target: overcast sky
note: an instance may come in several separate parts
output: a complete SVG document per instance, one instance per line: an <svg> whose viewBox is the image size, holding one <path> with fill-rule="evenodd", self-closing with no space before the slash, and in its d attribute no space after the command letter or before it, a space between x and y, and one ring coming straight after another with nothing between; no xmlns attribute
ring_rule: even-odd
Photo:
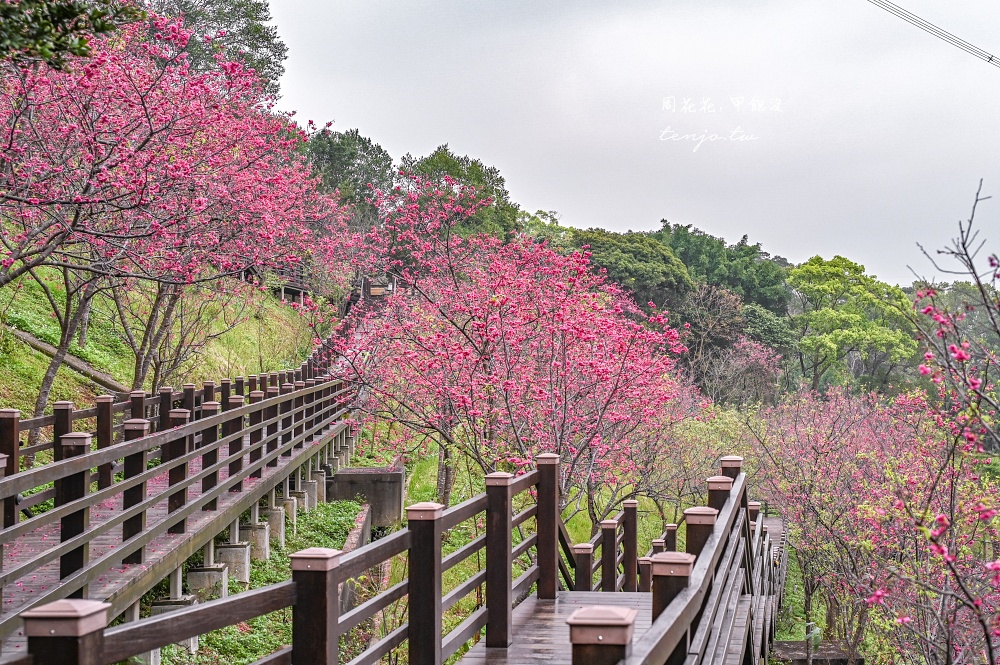
<svg viewBox="0 0 1000 665"><path fill-rule="evenodd" d="M282 109L298 111L299 120L334 121L334 129L359 128L397 159L404 154L425 155L441 144L500 168L513 199L526 209L557 210L564 225L622 230L655 230L661 219L693 225L734 242L744 235L796 263L815 255L846 255L886 281L910 283L909 265L928 276L932 270L914 243L937 249L952 237L959 219L967 217L979 178L997 199L982 206L978 225L1000 250L1000 71L863 0L662 0L658 2L383 0L270 0L275 22L290 51L282 86ZM1000 4L993 0L898 0L897 4L989 52L1000 55Z"/></svg>

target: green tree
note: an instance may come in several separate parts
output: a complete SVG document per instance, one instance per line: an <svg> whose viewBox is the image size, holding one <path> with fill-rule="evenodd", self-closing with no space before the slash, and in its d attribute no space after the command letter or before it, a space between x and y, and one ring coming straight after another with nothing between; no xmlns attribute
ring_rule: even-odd
<svg viewBox="0 0 1000 665"><path fill-rule="evenodd" d="M216 66L215 56L221 49L229 59L237 59L249 68L254 69L264 82L269 93L277 95L280 78L284 71L284 61L287 56L287 47L279 38L276 27L267 23L272 20L268 0L149 0L149 8L158 14L183 18L184 26L195 33L185 49L195 71L205 71Z"/></svg>
<svg viewBox="0 0 1000 665"><path fill-rule="evenodd" d="M565 242L572 248L577 249L589 246L592 264L606 270L609 278L624 288L633 292L636 302L645 308L650 301L658 307L672 308L681 302L685 296L694 286L685 266L668 247L649 234L632 232L619 233L594 228L586 230L568 229Z"/></svg>
<svg viewBox="0 0 1000 665"><path fill-rule="evenodd" d="M789 294L785 283L787 262L779 257L772 257L762 250L759 243L750 245L746 235L736 244L727 246L724 240L710 235L690 225L671 224L662 219L662 229L653 234L658 240L670 247L679 259L684 263L693 279L713 285L721 286L739 296L746 303L755 303L778 315L784 315L787 309Z"/></svg>
<svg viewBox="0 0 1000 665"><path fill-rule="evenodd" d="M399 170L436 182L442 182L447 175L461 185L474 187L482 199L490 198L491 203L478 212L457 230L462 234L485 233L505 237L512 232L521 230L519 219L520 207L511 201L504 179L497 168L485 165L482 161L466 156L457 156L445 143L426 157L416 158L409 154L401 158Z"/></svg>
<svg viewBox="0 0 1000 665"><path fill-rule="evenodd" d="M787 317L779 316L755 303L746 303L742 309L742 316L744 320L744 335L769 347L780 351L792 348L795 343L795 339L790 329Z"/></svg>
<svg viewBox="0 0 1000 665"><path fill-rule="evenodd" d="M63 69L67 64L67 58L72 56L85 57L91 55L87 40L91 36L111 32L120 24L142 18L143 12L135 6L113 0L7 0L0 3L0 58L25 63L40 61L56 69Z"/></svg>
<svg viewBox="0 0 1000 665"><path fill-rule="evenodd" d="M324 130L312 135L307 146L307 154L314 171L321 179L326 190L330 192L337 190L342 201L356 205L365 205L367 199L372 196L368 185L387 193L395 185L395 171L392 158L389 153L371 139L360 134L358 128L344 132Z"/></svg>
<svg viewBox="0 0 1000 665"><path fill-rule="evenodd" d="M861 361L862 369L869 358L882 357L882 362L897 363L911 356L917 349L912 327L906 315L912 306L903 291L866 274L863 266L840 256L827 260L816 256L789 271L788 282L793 291L791 327L795 335L800 368L804 376L810 379L812 390L819 389L823 375L834 369L846 370L845 364L849 357Z"/></svg>

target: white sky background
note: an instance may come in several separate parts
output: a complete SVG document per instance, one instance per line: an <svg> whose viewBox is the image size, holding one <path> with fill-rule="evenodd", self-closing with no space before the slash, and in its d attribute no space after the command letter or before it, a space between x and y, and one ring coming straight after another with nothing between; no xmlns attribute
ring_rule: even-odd
<svg viewBox="0 0 1000 665"><path fill-rule="evenodd" d="M979 178L996 198L980 207L979 228L1000 252L1000 71L863 0L714 0L595 2L409 0L405 1L270 0L274 20L289 50L281 108L298 111L298 120L333 121L335 130L358 128L397 159L407 152L422 157L442 143L500 169L514 200L527 210L556 210L563 224L623 231L659 229L659 219L690 224L735 243L744 233L769 251L799 263L814 255L845 255L889 282L910 283L909 265L928 277L933 271L914 243L936 249L947 243L969 212ZM1000 4L992 0L898 0L897 4L989 52L1000 55ZM757 140L703 142L659 140L666 127L680 133L729 135L738 127ZM690 98L696 112L682 113L684 98ZM664 110L664 98L673 97L678 110ZM704 98L722 111L702 111ZM755 97L763 102L763 111L750 108ZM745 98L738 113L732 98Z"/></svg>

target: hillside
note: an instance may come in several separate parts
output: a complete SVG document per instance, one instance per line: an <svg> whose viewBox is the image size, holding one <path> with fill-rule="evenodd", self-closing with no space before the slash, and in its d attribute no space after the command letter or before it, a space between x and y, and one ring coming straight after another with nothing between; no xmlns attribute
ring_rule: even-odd
<svg viewBox="0 0 1000 665"><path fill-rule="evenodd" d="M211 340L186 363L179 376L171 380L175 385L273 370L298 364L310 349L312 336L306 321L290 307L268 293L252 291L237 324L229 331L220 312L209 306L206 323L210 332L221 335ZM29 280L22 280L16 288L5 289L0 296L0 392L0 407L21 409L24 415L31 413L49 358L19 339L10 329L22 331L50 344L58 343L59 327L41 289ZM113 306L109 299L99 296L93 308L84 345L80 346L78 340L71 348L71 354L126 386L131 386L134 357L125 340ZM107 389L65 365L60 368L49 402L70 400L81 406L91 405L95 396L108 393Z"/></svg>

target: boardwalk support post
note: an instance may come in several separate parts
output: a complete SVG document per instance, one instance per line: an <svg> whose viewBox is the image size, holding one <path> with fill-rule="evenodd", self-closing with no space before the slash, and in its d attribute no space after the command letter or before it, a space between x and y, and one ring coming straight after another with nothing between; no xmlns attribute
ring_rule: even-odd
<svg viewBox="0 0 1000 665"><path fill-rule="evenodd" d="M577 609L567 620L570 630L570 639L572 646L572 665L615 665L630 655L634 626L637 610L633 608L606 606L594 606Z"/></svg>
<svg viewBox="0 0 1000 665"><path fill-rule="evenodd" d="M28 652L34 657L34 662L49 665L103 665L104 628L107 624L107 614L110 604L92 600L71 599L56 601L22 613L25 634L28 639Z"/></svg>
<svg viewBox="0 0 1000 665"><path fill-rule="evenodd" d="M726 476L735 480L742 471L743 458L739 456L726 456L721 458L720 463L722 471L722 475Z"/></svg>
<svg viewBox="0 0 1000 665"><path fill-rule="evenodd" d="M638 560L639 581L638 582L638 591L643 592L651 592L651 569L652 561L650 557L643 557Z"/></svg>
<svg viewBox="0 0 1000 665"><path fill-rule="evenodd" d="M341 552L335 549L321 548L310 548L291 554L292 577L296 585L296 601L293 607L292 654L292 665L313 665L319 663L338 663L339 620L338 570Z"/></svg>
<svg viewBox="0 0 1000 665"><path fill-rule="evenodd" d="M5 477L10 477L19 471L20 461L20 411L13 409L1 409L0 414L0 453L6 455ZM11 497L4 500L3 515L3 528L9 528L18 523L18 516L15 497Z"/></svg>
<svg viewBox="0 0 1000 665"><path fill-rule="evenodd" d="M508 648L512 642L512 500L510 486L514 478L512 474L501 472L485 475L487 501L485 545L486 553L486 596L487 618L486 647Z"/></svg>
<svg viewBox="0 0 1000 665"><path fill-rule="evenodd" d="M593 545L589 543L582 543L573 545L573 550L575 562L575 580L574 591L592 591L593 561Z"/></svg>
<svg viewBox="0 0 1000 665"><path fill-rule="evenodd" d="M683 589L687 587L691 576L696 558L695 554L672 552L658 553L652 557L652 597L651 620L655 621ZM675 649L667 661L668 665L679 665L684 662L688 649L688 644L691 634L689 630L682 641Z"/></svg>
<svg viewBox="0 0 1000 665"><path fill-rule="evenodd" d="M637 591L637 571L638 555L637 532L637 516L638 500L624 500L623 505L623 560L624 576L623 591L628 592Z"/></svg>
<svg viewBox="0 0 1000 665"><path fill-rule="evenodd" d="M97 449L107 448L113 444L114 432L113 414L114 396L105 395L96 397L97 421ZM98 471L98 489L104 489L111 486L113 480L112 463L107 463L99 466Z"/></svg>
<svg viewBox="0 0 1000 665"><path fill-rule="evenodd" d="M664 533L664 551L677 551L677 534L678 524L671 523L666 525Z"/></svg>
<svg viewBox="0 0 1000 665"><path fill-rule="evenodd" d="M215 444L218 440L219 425L212 425L201 430L201 438L200 447L206 449L201 458L202 471L206 470L217 464L219 452ZM205 401L202 405L203 420L218 415L222 410L222 406L219 402L211 401ZM202 494L206 494L218 484L218 470L208 473L202 480ZM203 506L203 510L212 511L217 510L217 500L213 499Z"/></svg>
<svg viewBox="0 0 1000 665"><path fill-rule="evenodd" d="M141 474L148 469L148 452L144 450L124 457L123 476L126 481ZM126 542L145 531L146 525L146 511L142 510L139 514L128 518L123 522L122 531L122 540ZM150 424L147 419L134 418L124 421L124 440L130 441L147 436L150 431ZM142 482L123 491L123 510L127 510L141 503L146 499L146 483ZM122 564L141 564L144 559L144 546L123 557Z"/></svg>
<svg viewBox="0 0 1000 665"><path fill-rule="evenodd" d="M441 546L443 505L432 502L421 502L406 508L408 527L411 533L410 569L408 585L409 601L408 653L410 665L439 665L442 661L441 639L442 635L442 567ZM489 555L487 554L487 594L489 589ZM510 586L508 582L508 598Z"/></svg>
<svg viewBox="0 0 1000 665"><path fill-rule="evenodd" d="M559 464L559 455L546 453L535 457L536 467L539 473L537 507L537 550L539 577L537 588L538 599L556 599L558 584L558 556L559 488L558 484Z"/></svg>
<svg viewBox="0 0 1000 665"><path fill-rule="evenodd" d="M710 507L699 506L686 509L684 513L687 526L686 551L691 554L700 555L707 541L714 529L718 514L718 510Z"/></svg>
<svg viewBox="0 0 1000 665"><path fill-rule="evenodd" d="M166 443L162 448L162 461L167 462L183 457L190 449L187 436L183 436ZM191 417L191 411L184 409L172 409L169 413L168 425L172 428L179 428L189 424ZM187 489L183 488L171 493L168 497L168 514L183 509L187 502ZM187 479L188 471L188 463L183 463L170 468L168 472L168 484L171 486L183 483ZM181 519L167 529L169 534L182 534L186 532L186 519Z"/></svg>

